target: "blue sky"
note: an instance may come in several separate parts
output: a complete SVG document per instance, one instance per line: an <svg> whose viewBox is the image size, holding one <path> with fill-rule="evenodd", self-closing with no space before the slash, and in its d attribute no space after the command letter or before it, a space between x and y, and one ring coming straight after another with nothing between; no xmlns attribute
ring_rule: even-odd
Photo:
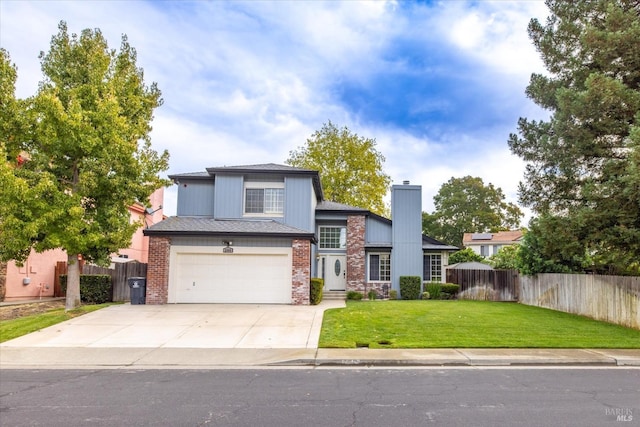
<svg viewBox="0 0 640 427"><path fill-rule="evenodd" d="M523 94L531 73L545 71L525 29L532 16L544 21L548 13L543 1L442 1L420 2L368 1L226 2L190 1L4 1L0 2L0 46L8 50L18 68L17 97L34 95L41 77L38 53L47 50L60 20L66 20L70 32L78 33L85 28L100 28L112 48L118 48L123 33L138 53L138 65L144 69L146 83L156 82L163 93L164 105L156 111L152 141L157 150L168 149L171 155L169 173L193 172L212 166L286 162L289 152L299 147L328 120L367 138L376 138L378 150L387 158L383 168L396 184L406 180L423 186L423 210L433 211L433 196L450 177L477 176L503 189L509 202L517 202L517 187L525 165L508 151L508 133L515 132L518 117L541 118L546 115ZM165 214L175 215L175 189L165 191Z"/></svg>

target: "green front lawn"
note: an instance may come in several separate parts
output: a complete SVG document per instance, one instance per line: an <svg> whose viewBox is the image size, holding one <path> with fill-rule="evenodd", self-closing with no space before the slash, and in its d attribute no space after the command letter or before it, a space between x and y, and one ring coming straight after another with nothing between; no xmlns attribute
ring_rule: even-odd
<svg viewBox="0 0 640 427"><path fill-rule="evenodd" d="M640 331L579 316L556 311L513 303L474 301L368 301L358 302L348 301L345 309L332 309L325 312L319 344L320 348L353 348L358 347L381 348L600 348L640 348Z"/></svg>
<svg viewBox="0 0 640 427"><path fill-rule="evenodd" d="M104 303L106 304L88 305L83 305L73 310L67 311L63 308L51 310L45 313L35 314L10 320L4 320L0 322L0 343L25 335L79 316L114 304L115 303Z"/></svg>

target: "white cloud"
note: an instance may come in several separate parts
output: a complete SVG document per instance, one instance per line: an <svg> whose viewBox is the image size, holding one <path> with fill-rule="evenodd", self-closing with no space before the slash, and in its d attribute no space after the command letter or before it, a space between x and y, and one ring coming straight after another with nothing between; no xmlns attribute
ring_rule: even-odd
<svg viewBox="0 0 640 427"><path fill-rule="evenodd" d="M445 2L440 4L443 6L442 15L438 17L439 28L443 35L456 47L466 54L503 73L529 77L532 71L542 71L542 63L526 32L529 21L534 17L543 21L549 11L543 1L510 2L506 1L475 2L471 8L467 2Z"/></svg>
<svg viewBox="0 0 640 427"><path fill-rule="evenodd" d="M146 82L156 81L166 103L157 111L151 140L157 150L169 149L171 156L169 174L196 171L212 166L272 162L281 163L327 120L378 141L378 148L386 157L385 169L397 183L407 179L423 186L424 210L432 211L432 197L451 176L476 175L503 188L510 201L515 201L516 186L522 175L522 163L508 152L505 129L487 126L463 132L456 130L456 123L429 122L429 128L443 131L431 137L393 122L379 122L356 109L336 91L342 82L385 93L374 77L395 72L416 76L475 73L466 81L479 85L495 85L497 81L511 89L481 101L487 105L505 103L524 117L537 112L524 97L523 90L530 73L540 67L540 62L526 34L526 26L531 16L544 17L546 10L543 2L443 2L436 4L373 1L323 2L92 2L62 1L38 2L0 2L0 45L8 49L18 66L18 97L35 94L41 75L37 53L47 50L61 18L67 21L71 33L87 28L100 28L113 49L119 46L121 34L127 34L131 45L138 50L138 65L144 68ZM407 114L426 114L453 109L453 97L430 97L418 94ZM175 191L165 191L165 212L175 213ZM459 68L460 57L471 64L472 68ZM415 56L425 61L411 61Z"/></svg>

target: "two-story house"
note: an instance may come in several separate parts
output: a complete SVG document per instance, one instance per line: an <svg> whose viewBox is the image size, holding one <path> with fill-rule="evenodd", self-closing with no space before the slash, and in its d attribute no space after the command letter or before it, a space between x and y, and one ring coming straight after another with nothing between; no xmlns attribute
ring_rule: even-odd
<svg viewBox="0 0 640 427"><path fill-rule="evenodd" d="M503 247L513 245L520 244L524 235L522 230L514 230L510 231L503 231L492 233L464 233L463 238L463 246L471 249L477 254L487 258L498 253L497 252Z"/></svg>
<svg viewBox="0 0 640 427"><path fill-rule="evenodd" d="M273 164L208 168L202 172L170 175L178 187L177 214L143 231L150 239L146 300L148 304L181 303L262 303L309 304L309 285L311 277L323 277L326 291L357 291L365 293L372 289L381 294L386 290L399 288L399 276L421 276L426 281L442 281L449 252L458 250L421 234L421 187L407 183L393 186L391 199L393 222L370 211L325 200L318 171Z"/></svg>

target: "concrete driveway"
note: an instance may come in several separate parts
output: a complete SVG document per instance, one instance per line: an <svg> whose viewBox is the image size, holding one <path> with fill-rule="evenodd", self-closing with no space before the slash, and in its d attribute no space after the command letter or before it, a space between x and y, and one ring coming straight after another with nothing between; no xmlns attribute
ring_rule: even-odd
<svg viewBox="0 0 640 427"><path fill-rule="evenodd" d="M4 343L1 347L45 347L118 348L206 348L229 349L306 349L317 348L324 310L331 308L345 307L344 301L325 301L317 306L218 304L118 305L105 308Z"/></svg>

